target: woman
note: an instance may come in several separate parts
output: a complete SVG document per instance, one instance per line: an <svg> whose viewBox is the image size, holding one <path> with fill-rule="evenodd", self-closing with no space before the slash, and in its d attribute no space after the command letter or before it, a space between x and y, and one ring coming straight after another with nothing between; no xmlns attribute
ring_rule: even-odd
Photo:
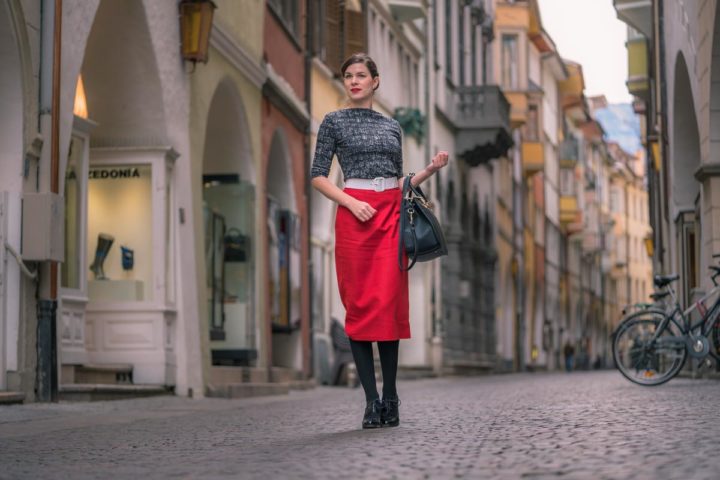
<svg viewBox="0 0 720 480"><path fill-rule="evenodd" d="M408 280L406 271L401 271L397 263L398 236L401 193L399 187L402 176L402 144L401 129L397 121L372 110L373 95L380 81L376 65L367 54L357 53L348 58L341 67L343 83L349 100L348 107L326 115L319 129L311 175L313 187L338 204L335 229L336 235L335 259L340 296L346 311L345 329L350 341L352 353L367 402L361 427L368 428L399 425L399 400L396 388L399 340L410 337L408 310ZM413 185L418 185L448 163L448 154L440 151L426 168L412 177ZM327 179L334 154L337 154L345 180L345 189L341 190ZM376 387L372 344L377 341L383 378L383 396L381 401Z"/></svg>

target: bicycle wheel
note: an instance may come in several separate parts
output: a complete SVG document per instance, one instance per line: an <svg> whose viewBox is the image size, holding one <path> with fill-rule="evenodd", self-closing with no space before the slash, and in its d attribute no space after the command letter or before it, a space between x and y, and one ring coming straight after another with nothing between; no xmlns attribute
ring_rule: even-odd
<svg viewBox="0 0 720 480"><path fill-rule="evenodd" d="M663 317L657 314L641 315L632 316L622 323L618 329L613 342L613 355L616 366L624 376L631 381L640 385L651 386L659 385L666 382L675 376L683 366L688 355L682 335L676 325L671 321L656 340L652 339Z"/></svg>

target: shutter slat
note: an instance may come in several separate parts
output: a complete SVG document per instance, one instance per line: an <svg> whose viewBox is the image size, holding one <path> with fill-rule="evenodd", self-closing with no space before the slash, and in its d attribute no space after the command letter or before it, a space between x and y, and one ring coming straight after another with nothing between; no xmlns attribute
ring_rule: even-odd
<svg viewBox="0 0 720 480"><path fill-rule="evenodd" d="M325 19L325 31L324 42L325 62L332 72L339 75L342 61L341 55L342 53L342 41L340 28L341 12L340 0L326 0Z"/></svg>
<svg viewBox="0 0 720 480"><path fill-rule="evenodd" d="M367 52L365 27L365 13L361 11L355 11L347 9L344 12L345 39L344 46L344 53L343 57L347 58L354 53L363 52Z"/></svg>

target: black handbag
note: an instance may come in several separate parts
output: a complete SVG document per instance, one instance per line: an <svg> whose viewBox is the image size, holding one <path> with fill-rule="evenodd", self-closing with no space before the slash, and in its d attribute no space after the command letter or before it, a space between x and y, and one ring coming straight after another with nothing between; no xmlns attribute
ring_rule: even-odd
<svg viewBox="0 0 720 480"><path fill-rule="evenodd" d="M411 269L417 261L422 262L433 260L448 253L446 242L441 226L432 211L433 206L427 199L420 188L412 186L411 179L414 174L410 174L404 178L403 184L399 230L400 228L398 255L398 262L401 270L406 270L403 265L403 253L407 254L409 263L407 270Z"/></svg>

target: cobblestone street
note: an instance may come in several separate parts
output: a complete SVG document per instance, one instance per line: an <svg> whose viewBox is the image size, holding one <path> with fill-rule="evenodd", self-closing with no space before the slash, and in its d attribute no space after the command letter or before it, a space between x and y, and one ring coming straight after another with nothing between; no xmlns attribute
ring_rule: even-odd
<svg viewBox="0 0 720 480"><path fill-rule="evenodd" d="M400 382L401 427L364 432L359 428L364 403L360 390L324 387L283 396L236 400L190 400L172 397L110 402L9 406L0 408L0 479L46 478L444 478L678 478L717 479L720 468L718 449L720 381L676 379L664 386L650 389L632 385L615 371L565 374L529 374Z"/></svg>

